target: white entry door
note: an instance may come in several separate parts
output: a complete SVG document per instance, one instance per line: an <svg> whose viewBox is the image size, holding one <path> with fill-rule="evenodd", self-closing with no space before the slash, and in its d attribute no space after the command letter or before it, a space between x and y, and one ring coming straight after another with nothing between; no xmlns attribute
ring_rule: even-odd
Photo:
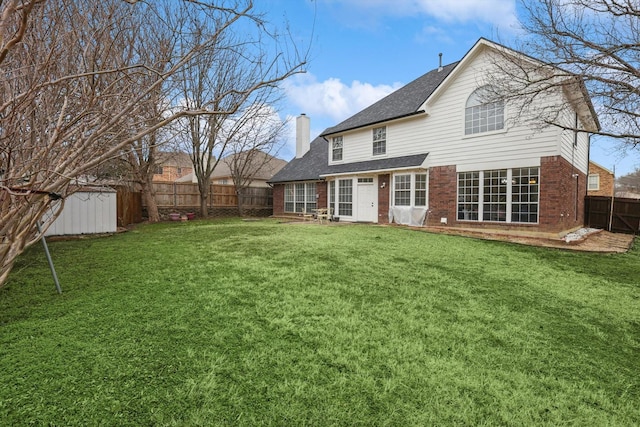
<svg viewBox="0 0 640 427"><path fill-rule="evenodd" d="M377 202L376 185L372 182L358 182L357 189L357 206L356 221L369 222L377 222Z"/></svg>

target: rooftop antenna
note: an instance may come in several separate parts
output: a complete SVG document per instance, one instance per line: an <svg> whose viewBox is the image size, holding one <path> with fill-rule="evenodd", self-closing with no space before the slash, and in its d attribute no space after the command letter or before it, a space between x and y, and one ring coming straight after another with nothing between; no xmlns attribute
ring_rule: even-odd
<svg viewBox="0 0 640 427"><path fill-rule="evenodd" d="M443 54L441 53L439 53L439 63L438 72L441 72L443 69L442 62L442 58Z"/></svg>

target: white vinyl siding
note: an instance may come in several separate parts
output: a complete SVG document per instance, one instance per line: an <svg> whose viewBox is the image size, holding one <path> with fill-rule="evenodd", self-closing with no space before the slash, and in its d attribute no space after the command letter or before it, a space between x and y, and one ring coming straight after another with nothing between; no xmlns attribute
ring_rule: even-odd
<svg viewBox="0 0 640 427"><path fill-rule="evenodd" d="M481 54L466 67L462 69L426 109L428 113L422 113L400 120L388 122L386 126L386 156L393 157L424 153L429 153L426 166L437 166L456 165L458 171L468 171L540 166L540 157L560 155L571 162L573 135L567 135L570 146L559 141L562 132L557 128L551 127L540 129L509 123L509 104L504 105L505 127L504 131L465 135L465 102L481 82L481 72L490 72L492 67L491 61ZM344 143L349 149L344 151L343 159L345 163L371 160L375 158L372 153L372 126L343 133ZM581 133L574 155L575 165L585 163L589 135Z"/></svg>

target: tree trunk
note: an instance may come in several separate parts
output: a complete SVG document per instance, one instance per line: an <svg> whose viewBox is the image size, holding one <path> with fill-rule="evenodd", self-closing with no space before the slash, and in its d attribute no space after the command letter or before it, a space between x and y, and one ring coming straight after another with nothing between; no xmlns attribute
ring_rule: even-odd
<svg viewBox="0 0 640 427"><path fill-rule="evenodd" d="M145 201L146 202L148 218L149 222L154 223L160 221L160 217L156 200L155 195L155 190L152 181L152 177L148 176L142 180L142 194Z"/></svg>
<svg viewBox="0 0 640 427"><path fill-rule="evenodd" d="M244 216L244 200L245 188L240 186L237 190L237 200L238 212L241 217Z"/></svg>
<svg viewBox="0 0 640 427"><path fill-rule="evenodd" d="M209 182L201 184L199 182L198 186L200 195L200 214L202 218L208 218L209 214L208 209L208 198L209 194L208 190L210 186Z"/></svg>
<svg viewBox="0 0 640 427"><path fill-rule="evenodd" d="M11 202L8 208L9 212L1 218L4 220L0 223L0 270L0 288L4 286L17 257L29 246L38 241L41 237L40 233L36 232L37 222L44 216L45 212L50 212L51 204L47 196L37 195L29 195L9 196L8 191L0 192L0 204L5 205L7 201ZM49 218L43 229L43 234L48 227L59 215L62 210L62 204Z"/></svg>

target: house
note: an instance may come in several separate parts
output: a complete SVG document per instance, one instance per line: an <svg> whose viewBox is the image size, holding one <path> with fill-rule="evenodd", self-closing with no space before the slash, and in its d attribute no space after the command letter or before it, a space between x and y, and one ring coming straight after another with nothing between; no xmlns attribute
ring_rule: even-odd
<svg viewBox="0 0 640 427"><path fill-rule="evenodd" d="M190 157L188 153L180 152L157 152L157 159L153 177L153 182L174 182L187 175L193 172L193 165Z"/></svg>
<svg viewBox="0 0 640 427"><path fill-rule="evenodd" d="M250 187L269 187L267 182L288 163L285 160L277 158L260 150L253 150L231 154L221 159L211 175L212 184L234 185L233 175L235 170L243 176L245 181L250 181Z"/></svg>
<svg viewBox="0 0 640 427"><path fill-rule="evenodd" d="M303 115L297 118L296 157L269 182L274 186L274 216L294 215L319 207L327 207L342 221L457 227L504 228L551 232L560 232L582 226L588 173L589 133L600 129L591 103L581 85L571 95L572 108L563 115L569 128L576 121L584 131L576 132L552 126L535 128L520 121L513 105L500 101L482 102L486 76L499 71L490 53L521 54L485 39L480 39L460 61L431 71L335 126L327 129L310 143L309 118Z"/></svg>
<svg viewBox="0 0 640 427"><path fill-rule="evenodd" d="M592 196L603 196L610 197L614 195L615 187L615 176L613 172L598 164L589 160L588 180L587 195Z"/></svg>

